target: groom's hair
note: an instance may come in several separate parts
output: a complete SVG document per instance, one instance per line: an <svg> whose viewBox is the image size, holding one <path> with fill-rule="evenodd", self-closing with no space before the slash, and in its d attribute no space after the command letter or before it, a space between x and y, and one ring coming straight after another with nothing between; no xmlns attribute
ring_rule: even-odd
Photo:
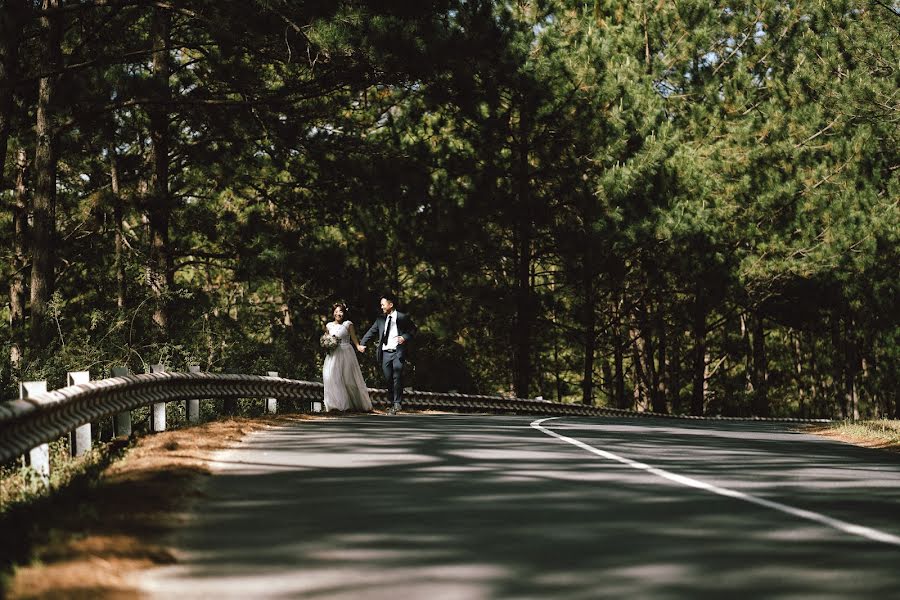
<svg viewBox="0 0 900 600"><path fill-rule="evenodd" d="M397 304L397 300L395 295L389 292L387 293L382 294L381 298L386 300L391 303L395 305Z"/></svg>

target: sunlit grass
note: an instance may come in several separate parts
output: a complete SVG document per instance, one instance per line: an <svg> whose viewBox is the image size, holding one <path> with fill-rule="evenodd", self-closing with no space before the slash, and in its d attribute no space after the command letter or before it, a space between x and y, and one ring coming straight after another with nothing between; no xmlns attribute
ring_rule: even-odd
<svg viewBox="0 0 900 600"><path fill-rule="evenodd" d="M862 442L884 448L900 448L900 420L881 419L877 420L852 422L841 422L833 424L828 430L833 434L846 437L858 442Z"/></svg>

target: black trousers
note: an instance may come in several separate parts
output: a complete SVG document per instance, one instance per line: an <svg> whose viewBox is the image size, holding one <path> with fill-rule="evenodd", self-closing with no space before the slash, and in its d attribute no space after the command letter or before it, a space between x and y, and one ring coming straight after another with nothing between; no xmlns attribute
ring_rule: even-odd
<svg viewBox="0 0 900 600"><path fill-rule="evenodd" d="M405 361L401 351L396 351L392 352L384 351L382 358L382 368L387 386L388 398L394 405L398 405L402 403L403 390L402 381L402 373Z"/></svg>

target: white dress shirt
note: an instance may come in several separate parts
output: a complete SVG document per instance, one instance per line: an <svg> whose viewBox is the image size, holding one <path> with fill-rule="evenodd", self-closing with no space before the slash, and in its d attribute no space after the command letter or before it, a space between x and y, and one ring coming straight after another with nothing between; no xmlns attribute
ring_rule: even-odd
<svg viewBox="0 0 900 600"><path fill-rule="evenodd" d="M390 327L387 340L382 346L382 350L396 350L397 346L396 338L399 335L397 327L397 311L393 310L386 318L391 318Z"/></svg>

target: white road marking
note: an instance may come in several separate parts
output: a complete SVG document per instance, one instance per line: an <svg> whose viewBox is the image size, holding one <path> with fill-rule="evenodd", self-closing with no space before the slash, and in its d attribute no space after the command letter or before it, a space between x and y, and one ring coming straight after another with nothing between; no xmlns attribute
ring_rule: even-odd
<svg viewBox="0 0 900 600"><path fill-rule="evenodd" d="M542 426L542 423L559 417L552 417L537 420L531 423L531 427L545 434L559 439L594 454L655 475L673 482L723 496L740 500L768 508L797 517L822 524L849 534L900 547L900 537L881 531L829 517L825 515L757 497L752 495L722 487L677 474L620 456L611 452L595 448L576 439L559 434Z"/></svg>

